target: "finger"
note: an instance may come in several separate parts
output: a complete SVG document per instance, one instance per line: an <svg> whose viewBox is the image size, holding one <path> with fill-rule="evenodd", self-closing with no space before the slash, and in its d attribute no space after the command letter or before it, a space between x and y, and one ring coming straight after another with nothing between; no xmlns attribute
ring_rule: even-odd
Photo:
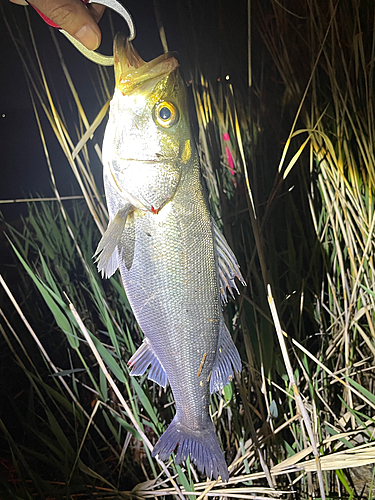
<svg viewBox="0 0 375 500"><path fill-rule="evenodd" d="M24 0L9 0L13 3L20 5L28 5L26 1Z"/></svg>
<svg viewBox="0 0 375 500"><path fill-rule="evenodd" d="M62 29L66 31L78 40L90 50L94 50L100 45L101 33L99 28L90 12L81 0L32 0L31 3ZM92 9L94 13L96 11Z"/></svg>
<svg viewBox="0 0 375 500"><path fill-rule="evenodd" d="M87 4L88 9L94 20L95 20L97 24L101 18L102 17L105 10L105 6L93 3L88 3L90 4ZM19 0L22 1L24 0Z"/></svg>

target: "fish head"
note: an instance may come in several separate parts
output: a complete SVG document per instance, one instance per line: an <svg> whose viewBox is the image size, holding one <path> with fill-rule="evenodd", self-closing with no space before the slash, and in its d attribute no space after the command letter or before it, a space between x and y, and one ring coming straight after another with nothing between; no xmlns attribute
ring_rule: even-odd
<svg viewBox="0 0 375 500"><path fill-rule="evenodd" d="M192 153L191 137L185 84L178 71L178 63L173 53L166 53L149 62L145 62L138 54L130 42L124 35L117 34L114 43L115 73L116 86L110 109L110 114L103 145L103 162L105 173L116 193L140 210L147 210L156 213L173 198L182 178L189 167Z"/></svg>

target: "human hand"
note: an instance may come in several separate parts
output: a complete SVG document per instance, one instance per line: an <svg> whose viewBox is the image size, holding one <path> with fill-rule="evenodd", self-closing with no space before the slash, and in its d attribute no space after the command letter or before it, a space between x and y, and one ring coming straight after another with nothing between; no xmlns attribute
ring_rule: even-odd
<svg viewBox="0 0 375 500"><path fill-rule="evenodd" d="M61 28L67 32L79 41L89 49L94 50L100 45L101 37L101 33L97 23L103 15L105 7L96 3L86 5L80 0L32 0L30 3L38 9ZM21 5L27 5L26 0L9 0L12 2Z"/></svg>

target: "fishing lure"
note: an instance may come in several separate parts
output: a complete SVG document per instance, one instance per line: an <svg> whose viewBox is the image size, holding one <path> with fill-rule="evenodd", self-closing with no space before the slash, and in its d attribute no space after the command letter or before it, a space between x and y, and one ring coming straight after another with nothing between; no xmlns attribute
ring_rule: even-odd
<svg viewBox="0 0 375 500"><path fill-rule="evenodd" d="M35 6L33 4L29 3L45 22L50 26L57 29L68 38L68 39L86 58L97 64L104 66L114 66L114 60L113 56L107 56L88 49L71 35L61 28L44 14ZM129 30L129 34L128 38L130 41L134 39L136 35L135 25L131 16L127 9L120 4L117 0L95 0L95 3L109 8L119 14L127 23ZM81 0L85 5L89 4L93 0Z"/></svg>

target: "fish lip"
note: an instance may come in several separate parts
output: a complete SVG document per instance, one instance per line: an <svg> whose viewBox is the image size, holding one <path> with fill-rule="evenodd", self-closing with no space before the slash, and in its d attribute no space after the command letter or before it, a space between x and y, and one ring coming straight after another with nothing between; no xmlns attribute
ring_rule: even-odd
<svg viewBox="0 0 375 500"><path fill-rule="evenodd" d="M163 76L170 74L175 69L180 65L175 57L175 53L171 52L166 53L148 62L144 61L139 55L129 39L121 33L117 33L114 40L114 59L116 87L124 95L129 94L135 90L143 90L159 80Z"/></svg>

